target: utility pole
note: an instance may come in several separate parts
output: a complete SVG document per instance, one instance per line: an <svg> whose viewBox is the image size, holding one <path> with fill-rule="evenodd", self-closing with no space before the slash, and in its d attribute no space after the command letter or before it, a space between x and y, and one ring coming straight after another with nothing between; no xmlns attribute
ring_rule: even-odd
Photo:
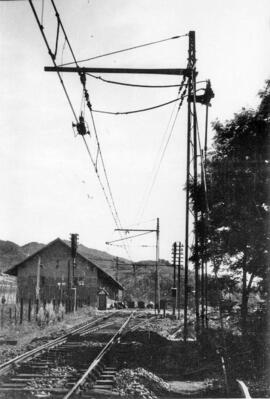
<svg viewBox="0 0 270 399"><path fill-rule="evenodd" d="M36 289L36 300L39 301L40 299L40 274L41 262L41 258L42 257L38 256L37 268L37 272Z"/></svg>
<svg viewBox="0 0 270 399"><path fill-rule="evenodd" d="M176 254L177 244L178 243L174 242L172 247L173 263L173 284L172 293L173 311L173 316L175 316L176 304Z"/></svg>
<svg viewBox="0 0 270 399"><path fill-rule="evenodd" d="M177 286L177 302L178 316L178 320L180 320L180 287L181 273L181 269L183 257L183 246L181 242L179 242L178 245L178 269Z"/></svg>
<svg viewBox="0 0 270 399"><path fill-rule="evenodd" d="M160 289L159 272L159 250L160 242L159 244L160 236L160 231L159 218L157 218L156 237L156 285L157 299L157 303L158 315L160 312Z"/></svg>
<svg viewBox="0 0 270 399"><path fill-rule="evenodd" d="M72 266L72 289L74 292L74 312L76 311L77 303L77 290L75 282L75 276L76 260L78 244L78 234L71 233L71 248Z"/></svg>
<svg viewBox="0 0 270 399"><path fill-rule="evenodd" d="M119 259L117 256L115 260L116 262L116 281L120 280L119 279Z"/></svg>
<svg viewBox="0 0 270 399"><path fill-rule="evenodd" d="M205 327L205 260L204 253L206 244L205 233L205 212L204 205L201 210L200 223L201 221L200 238L199 236L200 242L200 249L201 271L201 328L204 329ZM204 187L204 173L203 162L204 158L203 149L201 152L201 186Z"/></svg>

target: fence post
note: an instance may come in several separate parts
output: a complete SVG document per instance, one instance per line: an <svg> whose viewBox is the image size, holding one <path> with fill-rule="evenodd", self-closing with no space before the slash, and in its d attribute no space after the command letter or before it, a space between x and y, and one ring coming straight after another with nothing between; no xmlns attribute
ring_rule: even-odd
<svg viewBox="0 0 270 399"><path fill-rule="evenodd" d="M17 323L17 300L15 304L14 312L15 326Z"/></svg>
<svg viewBox="0 0 270 399"><path fill-rule="evenodd" d="M12 309L10 306L9 311L9 320L11 323L12 319Z"/></svg>
<svg viewBox="0 0 270 399"><path fill-rule="evenodd" d="M23 320L23 298L21 298L20 301L20 324L22 324Z"/></svg>
<svg viewBox="0 0 270 399"><path fill-rule="evenodd" d="M31 322L31 312L32 308L31 299L29 299L28 308L28 322Z"/></svg>
<svg viewBox="0 0 270 399"><path fill-rule="evenodd" d="M37 321L37 317L39 310L39 299L36 299L36 307L35 311L36 315L36 319Z"/></svg>
<svg viewBox="0 0 270 399"><path fill-rule="evenodd" d="M1 330L3 328L4 322L4 305L1 305Z"/></svg>

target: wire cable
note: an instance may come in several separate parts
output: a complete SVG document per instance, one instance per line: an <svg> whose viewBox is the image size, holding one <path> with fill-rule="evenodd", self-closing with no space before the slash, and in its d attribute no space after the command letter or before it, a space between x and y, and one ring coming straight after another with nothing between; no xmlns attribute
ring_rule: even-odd
<svg viewBox="0 0 270 399"><path fill-rule="evenodd" d="M131 236L126 237L119 239L108 242L106 242L107 245L111 245L113 243L126 240L141 236L148 234L153 233L152 231L147 231L149 232L145 232Z"/></svg>
<svg viewBox="0 0 270 399"><path fill-rule="evenodd" d="M56 63L50 48L49 44L45 35L43 27L40 22L35 8L33 4L32 0L29 0L29 3L34 14L35 18L37 22L42 35L44 41L50 56L55 67L57 67ZM70 98L63 80L59 72L57 72L57 74L65 94L74 117L76 121L77 123L78 121L78 119L73 105Z"/></svg>
<svg viewBox="0 0 270 399"><path fill-rule="evenodd" d="M183 37L188 36L188 34L183 34L185 35L180 35L171 37L169 38L163 39L156 41L150 42L143 44L119 50L118 50L100 55L99 55L85 59L79 60L80 61L69 62L61 65L59 66L64 66L71 65L75 63L77 64L78 63L85 62L101 58L124 52L148 46L153 45L164 42L176 39Z"/></svg>
<svg viewBox="0 0 270 399"><path fill-rule="evenodd" d="M95 166L95 171L97 175L99 181L106 200L107 202L116 226L121 228L121 223L116 209L111 190L109 185L109 193L112 201L110 201L103 184L100 176L96 167ZM32 0L29 0L29 2L39 27L47 48L50 55L53 63L55 67L57 66L55 61L55 57L51 50L48 42L44 32L44 27L41 25L34 6ZM64 28L59 14L53 0L50 1L54 9L56 18L59 25L63 33L66 43L67 43L75 64L78 66L76 58L70 43ZM74 108L72 104L66 88L64 84L63 80L59 72L57 72L60 81L64 91L67 98L76 123L78 123L78 119ZM95 164L92 155L85 139L86 138L82 136L87 151L91 161L94 166ZM106 171L105 173L106 181L108 186L108 179ZM128 257L130 258L127 248L125 246ZM94 123L93 114L92 116L92 120ZM98 148L100 148L99 141L98 143ZM94 129L96 129L95 126L94 124ZM79 74L81 78L81 74L79 73Z"/></svg>
<svg viewBox="0 0 270 399"><path fill-rule="evenodd" d="M119 216L116 208L114 199L112 193L105 166L98 137L95 123L93 115L90 101L89 94L86 88L86 80L82 78L86 76L84 75L78 71L79 77L80 75L80 80L83 86L85 97L86 102L91 115L92 122L98 149L97 157L99 153L101 158L106 181L108 188L112 204L110 207L111 212L113 209L115 213L113 216L116 226L121 228L121 224ZM55 11L55 14L63 32L65 38L68 45L74 61L77 67L79 67L78 62L76 59L75 54L72 48L62 23L60 16L53 0L51 2ZM106 193L103 184L102 189L106 198L108 204L108 197ZM82 136L88 152L90 154L89 148L84 137ZM94 163L95 172L99 176L98 172L96 163ZM128 256L130 259L130 256L127 248L125 247ZM100 184L101 182L100 176L99 178ZM91 160L93 164L92 155Z"/></svg>
<svg viewBox="0 0 270 399"><path fill-rule="evenodd" d="M164 103L146 108L130 111L112 112L114 111L97 110L93 109L92 111L96 113L99 113L113 115L125 115L137 113L144 112L156 109L170 104L178 101L181 100L181 97L177 97L177 98Z"/></svg>
<svg viewBox="0 0 270 399"><path fill-rule="evenodd" d="M112 204L112 208L114 211L116 218L117 222L116 226L121 229L121 224L118 212L115 203L111 187L105 165L104 159L102 153L100 144L98 136L95 122L93 114L91 105L88 91L86 87L86 79L84 74L81 74L80 77L81 82L83 86L83 89L86 103L90 113L93 127L96 141L97 145L97 156L96 158L95 169L97 173L97 160L99 155L100 157L104 174ZM130 256L127 248L126 247L126 251L130 259Z"/></svg>
<svg viewBox="0 0 270 399"><path fill-rule="evenodd" d="M149 188L145 196L144 197L144 205L142 206L139 218L142 218L144 214L147 205L152 191L154 186L157 179L158 174L160 170L161 166L163 160L170 140L175 126L178 115L184 99L186 97L186 93L187 85L185 85L185 78L183 78L178 94L179 95L184 86L185 88L180 97L181 101L180 102L172 124L164 147L160 156L159 159L155 172L154 171L155 167L152 172L153 173L153 177ZM172 112L169 122L165 131L165 133L164 137L165 137L168 131L169 126L170 126L175 109ZM162 146L161 144L159 151L161 150ZM163 139L162 142L163 144Z"/></svg>
<svg viewBox="0 0 270 399"><path fill-rule="evenodd" d="M180 84L168 85L147 85L133 84L124 82L114 81L102 78L101 76L96 76L90 73L85 73L89 76L93 78L101 81L106 83L124 86L130 87L143 88L167 88L180 87Z"/></svg>

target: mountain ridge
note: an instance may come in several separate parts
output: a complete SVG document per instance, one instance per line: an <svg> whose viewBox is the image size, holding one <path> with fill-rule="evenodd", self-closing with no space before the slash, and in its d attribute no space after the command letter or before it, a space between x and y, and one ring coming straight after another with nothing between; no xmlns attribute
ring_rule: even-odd
<svg viewBox="0 0 270 399"><path fill-rule="evenodd" d="M125 288L124 295L124 299L137 301L141 300L147 302L155 300L156 261L152 260L148 260L136 262L132 264L126 259L122 258L118 258L104 251L90 248L80 243L77 250L85 257L94 263L104 271L120 282ZM25 259L42 248L47 244L36 242L31 242L20 246L10 241L0 240L0 271L3 272ZM159 272L160 276L161 298L170 300L171 294L171 289L173 285L173 269L171 263L165 260L160 260ZM194 277L193 272L189 272L189 276L190 285L194 285ZM183 270L181 267L181 297L183 294ZM70 245L70 241L64 240L63 241ZM117 258L118 260L118 268L117 265Z"/></svg>

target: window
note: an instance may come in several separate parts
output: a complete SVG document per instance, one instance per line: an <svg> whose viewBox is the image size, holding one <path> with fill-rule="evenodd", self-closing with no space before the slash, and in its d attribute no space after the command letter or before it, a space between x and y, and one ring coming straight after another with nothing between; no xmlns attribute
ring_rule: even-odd
<svg viewBox="0 0 270 399"><path fill-rule="evenodd" d="M84 283L84 277L74 277L74 286L82 286L86 285Z"/></svg>

